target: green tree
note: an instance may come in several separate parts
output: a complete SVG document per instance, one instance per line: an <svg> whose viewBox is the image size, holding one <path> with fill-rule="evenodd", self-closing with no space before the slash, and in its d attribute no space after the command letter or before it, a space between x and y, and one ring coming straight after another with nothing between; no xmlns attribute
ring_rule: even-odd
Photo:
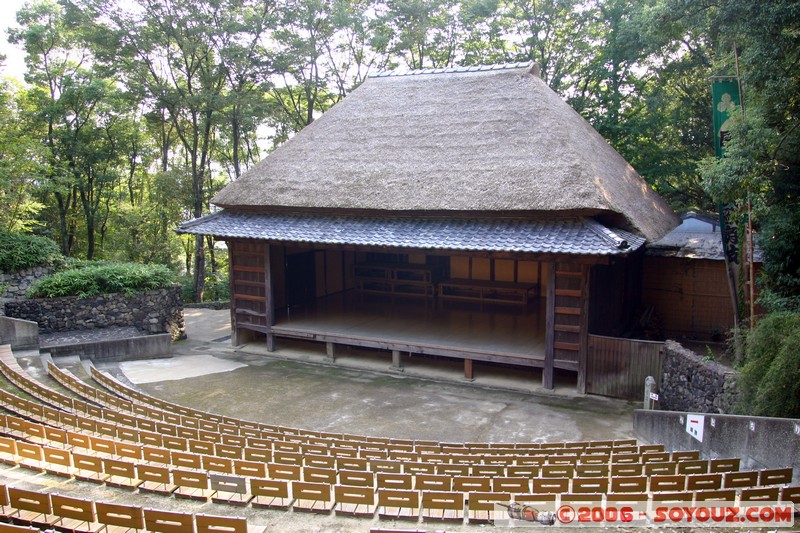
<svg viewBox="0 0 800 533"><path fill-rule="evenodd" d="M46 151L39 140L25 127L24 112L21 107L24 102L23 90L15 87L9 81L1 81L0 86L0 205L5 206L0 212L0 229L7 231L29 232L38 226L37 215L45 206L37 199L36 186L45 179L47 174Z"/></svg>

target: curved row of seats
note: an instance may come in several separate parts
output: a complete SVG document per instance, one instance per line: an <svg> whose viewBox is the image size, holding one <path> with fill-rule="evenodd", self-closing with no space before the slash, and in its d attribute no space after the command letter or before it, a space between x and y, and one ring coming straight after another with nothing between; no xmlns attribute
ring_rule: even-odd
<svg viewBox="0 0 800 533"><path fill-rule="evenodd" d="M497 502L648 501L762 501L767 497L794 502L798 497L797 487L779 487L791 481L792 470L738 472L738 460L700 461L696 452L665 453L661 447L646 448L643 453L629 441L548 445L452 444L393 440L300 431L275 432L278 427L220 419L226 433L203 430L189 426L148 418L149 411L129 415L114 410L112 396L100 390L104 407L95 399L81 400L67 397L32 380L16 362L0 357L0 370L12 383L44 401L55 395L54 405L72 407L72 413L40 405L0 391L0 401L14 412L42 422L38 424L8 415L3 422L13 438L0 441L2 455L29 469L35 464L67 476L164 494L226 503L358 515L418 519L487 521ZM50 373L60 375L59 382L84 397L92 394L72 375L53 366ZM251 431L251 436L229 433L228 426ZM196 430L197 439L177 436L179 431ZM190 414L173 414L192 423ZM161 409L154 416L163 418L167 412Z"/></svg>
<svg viewBox="0 0 800 533"><path fill-rule="evenodd" d="M109 503L12 487L0 483L0 519L37 528L56 528L62 531L83 532L114 531L116 527L124 531L133 530L145 530L157 533L218 533L222 532L237 533L254 533L265 529L248 527L246 519L237 517L215 516L145 508L138 506Z"/></svg>

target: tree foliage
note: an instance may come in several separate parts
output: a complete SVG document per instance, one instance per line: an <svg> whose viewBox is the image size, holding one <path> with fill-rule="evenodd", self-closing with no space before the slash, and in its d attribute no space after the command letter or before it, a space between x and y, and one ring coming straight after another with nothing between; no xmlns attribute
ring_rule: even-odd
<svg viewBox="0 0 800 533"><path fill-rule="evenodd" d="M739 409L743 414L796 418L800 417L800 352L796 349L800 341L800 314L793 312L778 312L770 315L760 321L754 330L747 335L746 344L746 358L739 385L742 394Z"/></svg>
<svg viewBox="0 0 800 533"><path fill-rule="evenodd" d="M0 272L14 273L35 266L52 264L62 257L55 242L48 238L8 231L0 229Z"/></svg>
<svg viewBox="0 0 800 533"><path fill-rule="evenodd" d="M175 236L172 230L178 223L210 212L210 197L272 149L302 129L363 82L368 73L384 69L435 68L531 60L539 65L542 78L600 131L675 208L713 209L720 200L752 198L768 264L765 270L775 302L798 296L798 262L790 250L800 249L789 229L796 221L800 90L798 0L722 0L712 3L705 0L337 0L34 0L18 13L19 26L9 35L27 51L27 87L0 87L0 198L9 208L0 213L0 227L40 233L55 238L66 256L158 262L192 275L194 299L202 299L205 281L223 265L206 239ZM735 74L734 43L737 50L747 106L722 162L712 159L709 76Z"/></svg>

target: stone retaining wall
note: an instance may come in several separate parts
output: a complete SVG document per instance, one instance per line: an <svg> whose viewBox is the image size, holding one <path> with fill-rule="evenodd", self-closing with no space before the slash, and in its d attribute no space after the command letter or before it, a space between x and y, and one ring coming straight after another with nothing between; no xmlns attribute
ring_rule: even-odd
<svg viewBox="0 0 800 533"><path fill-rule="evenodd" d="M52 274L52 267L45 265L41 265L13 273L0 272L0 298L17 299L24 299L28 290L33 283Z"/></svg>
<svg viewBox="0 0 800 533"><path fill-rule="evenodd" d="M87 298L67 297L11 301L5 304L5 312L6 316L37 322L41 333L47 333L101 328L113 326L134 326L144 333L148 334L169 333L173 340L186 338L183 310L181 287L176 285L167 289L158 289L127 296L123 294L114 294Z"/></svg>
<svg viewBox="0 0 800 533"><path fill-rule="evenodd" d="M732 413L738 399L736 384L738 373L725 366L700 356L673 341L666 341L659 395L660 408L664 410L703 413Z"/></svg>

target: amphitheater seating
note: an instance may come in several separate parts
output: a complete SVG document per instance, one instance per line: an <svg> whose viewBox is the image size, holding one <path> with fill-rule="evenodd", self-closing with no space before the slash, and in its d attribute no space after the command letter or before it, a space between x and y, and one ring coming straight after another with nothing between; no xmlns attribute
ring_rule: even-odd
<svg viewBox="0 0 800 533"><path fill-rule="evenodd" d="M392 439L310 431L249 422L175 406L128 388L92 368L92 377L111 393L91 386L50 364L50 376L81 398L68 397L32 379L0 347L0 373L36 402L0 389L0 405L10 413L0 415L0 461L36 471L138 491L232 505L361 516L411 520L489 523L496 505L514 502L553 506L557 503L650 502L681 502L720 501L738 503L778 500L800 504L800 487L791 487L792 468L740 471L739 459L702 460L697 451L666 452L660 445L639 445L633 440L543 444L485 443L449 443ZM242 531L246 521L146 509L46 495L9 496L8 508L22 523L38 512L40 523L82 523L90 530L211 531Z"/></svg>

